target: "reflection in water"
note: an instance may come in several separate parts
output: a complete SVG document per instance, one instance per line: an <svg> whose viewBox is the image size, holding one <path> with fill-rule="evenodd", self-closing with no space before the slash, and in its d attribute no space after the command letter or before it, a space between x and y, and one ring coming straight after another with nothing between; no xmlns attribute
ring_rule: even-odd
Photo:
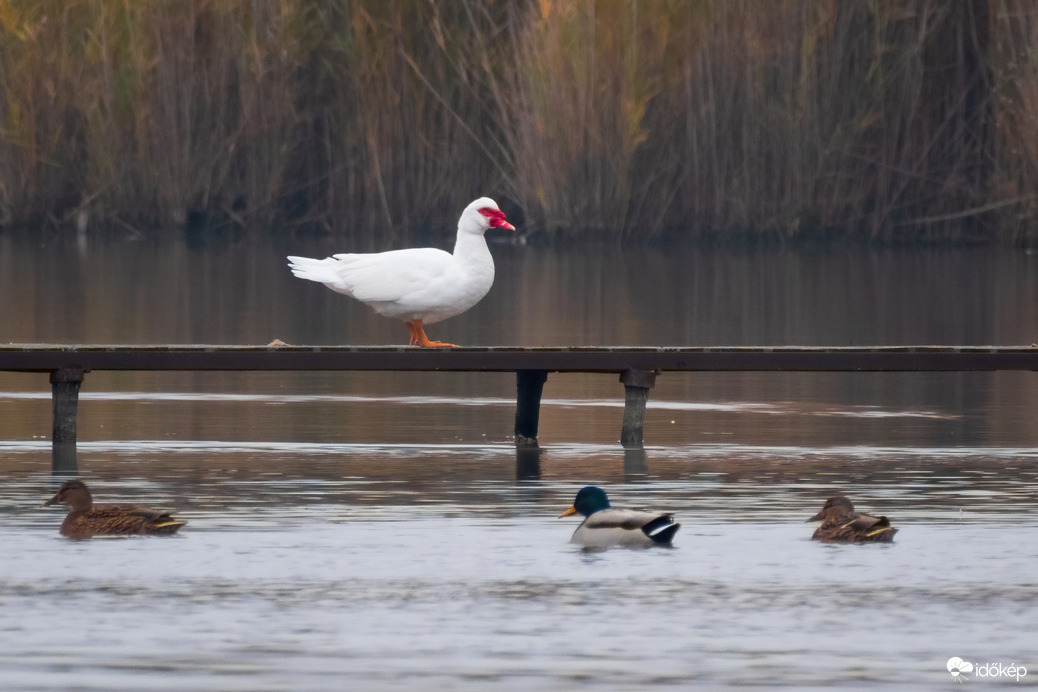
<svg viewBox="0 0 1038 692"><path fill-rule="evenodd" d="M644 451L619 446L624 391L613 375L550 375L544 386L536 449L514 448L516 376L506 373L88 373L79 404L78 474L108 500L171 509L190 523L169 541L129 539L67 543L56 534L63 513L39 507L61 480L49 477L51 404L46 375L0 375L0 610L2 688L445 689L682 689L733 685L931 689L949 656L1038 667L1030 637L1038 553L1038 375L1031 373L661 373L648 397ZM1038 333L1038 257L1008 251L711 253L678 249L614 252L496 247L498 281L483 303L444 324L443 339L474 345L841 345L921 343L1026 344ZM155 243L36 248L0 235L0 296L4 341L163 343L397 343L395 327L362 307L294 281L282 263L286 252L323 256L336 248L256 243L200 251ZM672 510L683 525L674 550L584 553L567 544L573 528L554 518L580 487L601 484L618 504ZM810 516L836 492L895 522L900 532L889 546L824 546L811 541Z"/></svg>
<svg viewBox="0 0 1038 692"><path fill-rule="evenodd" d="M646 452L644 448L629 448L624 448L624 476L628 483L649 475Z"/></svg>
<svg viewBox="0 0 1038 692"><path fill-rule="evenodd" d="M541 470L540 461L542 451L540 447L522 446L516 446L516 481L537 480L541 479Z"/></svg>
<svg viewBox="0 0 1038 692"><path fill-rule="evenodd" d="M409 507L419 495L422 507L467 508L482 514L506 516L521 496L527 510L550 513L554 498L545 506L541 488L564 487L564 501L583 484L622 485L633 498L628 504L683 505L697 513L727 521L806 520L828 496L843 492L875 513L918 519L961 518L960 510L985 521L1032 521L1038 509L1038 449L857 447L831 448L762 447L741 445L650 447L633 470L629 452L613 445L561 444L519 454L512 446L450 445L240 445L151 443L140 441L129 443L90 443L80 446L80 475L92 485L97 478L114 502L130 501L164 507L195 507L195 502L217 509L245 504L285 511L310 503ZM44 482L45 492L54 490L38 476L47 468L48 444L43 441L34 445L0 445L3 473L20 483ZM517 474L517 459L522 459L519 469L538 470L539 476Z"/></svg>
<svg viewBox="0 0 1038 692"><path fill-rule="evenodd" d="M451 340L468 345L637 345L660 346L766 345L1031 344L1035 340L1038 305L1038 255L1018 250L992 249L777 252L724 252L677 246L654 249L537 248L500 245L492 248L497 267L495 285L481 303L465 314L442 323ZM19 295L19 300L0 303L5 342L152 343L269 343L275 337L294 344L399 344L399 328L362 305L292 278L283 257L298 252L322 257L335 252L334 241L264 240L194 250L173 242L92 243L84 255L67 245L40 245L3 236L0 240L0 295Z"/></svg>
<svg viewBox="0 0 1038 692"><path fill-rule="evenodd" d="M78 472L76 443L58 443L52 445L52 457L51 468L53 476L62 476L75 477Z"/></svg>

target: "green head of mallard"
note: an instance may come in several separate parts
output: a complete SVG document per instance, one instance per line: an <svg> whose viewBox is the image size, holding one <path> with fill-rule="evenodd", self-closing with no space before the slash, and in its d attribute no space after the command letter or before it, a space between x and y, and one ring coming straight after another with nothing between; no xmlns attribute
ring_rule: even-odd
<svg viewBox="0 0 1038 692"><path fill-rule="evenodd" d="M559 517L571 516L578 513L586 517L591 515L596 512L609 508L610 504L605 492L600 488L593 486L586 486L579 491L572 506L559 515Z"/></svg>

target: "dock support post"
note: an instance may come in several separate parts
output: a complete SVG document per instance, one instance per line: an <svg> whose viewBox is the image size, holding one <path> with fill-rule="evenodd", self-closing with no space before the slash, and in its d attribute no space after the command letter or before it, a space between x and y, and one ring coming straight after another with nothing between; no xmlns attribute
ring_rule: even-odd
<svg viewBox="0 0 1038 692"><path fill-rule="evenodd" d="M50 379L52 387L53 420L52 435L52 472L56 474L77 473L76 453L77 415L79 392L84 376L84 369L77 367L65 367L51 372Z"/></svg>
<svg viewBox="0 0 1038 692"><path fill-rule="evenodd" d="M655 385L656 371L629 369L621 373L620 380L625 386L625 404L621 435L622 448L643 448L643 434L645 410L649 390Z"/></svg>
<svg viewBox="0 0 1038 692"><path fill-rule="evenodd" d="M548 376L548 372L541 370L519 370L515 373L517 377L517 404L514 433L516 447L538 447L537 437L539 422L539 407L544 385Z"/></svg>

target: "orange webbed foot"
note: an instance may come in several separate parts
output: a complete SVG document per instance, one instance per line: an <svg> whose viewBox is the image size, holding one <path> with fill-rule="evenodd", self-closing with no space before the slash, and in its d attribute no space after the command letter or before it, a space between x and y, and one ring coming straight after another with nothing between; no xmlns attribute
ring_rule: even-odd
<svg viewBox="0 0 1038 692"><path fill-rule="evenodd" d="M410 345L429 348L459 347L455 344L446 342L430 340L426 334L421 320L414 320L406 323L410 334Z"/></svg>

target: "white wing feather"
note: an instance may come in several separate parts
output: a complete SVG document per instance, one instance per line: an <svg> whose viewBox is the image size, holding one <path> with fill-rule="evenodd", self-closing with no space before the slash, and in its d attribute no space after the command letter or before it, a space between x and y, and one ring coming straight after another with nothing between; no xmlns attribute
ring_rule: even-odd
<svg viewBox="0 0 1038 692"><path fill-rule="evenodd" d="M441 250L429 248L398 250L375 254L341 254L332 256L340 264L335 270L339 285L347 289L347 294L363 302L399 302L418 292L424 291L448 274L453 262L451 254Z"/></svg>
<svg viewBox="0 0 1038 692"><path fill-rule="evenodd" d="M353 297L363 302L396 302L425 289L442 277L451 267L452 255L439 249L422 248L397 250L374 254L338 254L324 260L290 256L291 270L295 276L324 284L333 290Z"/></svg>

